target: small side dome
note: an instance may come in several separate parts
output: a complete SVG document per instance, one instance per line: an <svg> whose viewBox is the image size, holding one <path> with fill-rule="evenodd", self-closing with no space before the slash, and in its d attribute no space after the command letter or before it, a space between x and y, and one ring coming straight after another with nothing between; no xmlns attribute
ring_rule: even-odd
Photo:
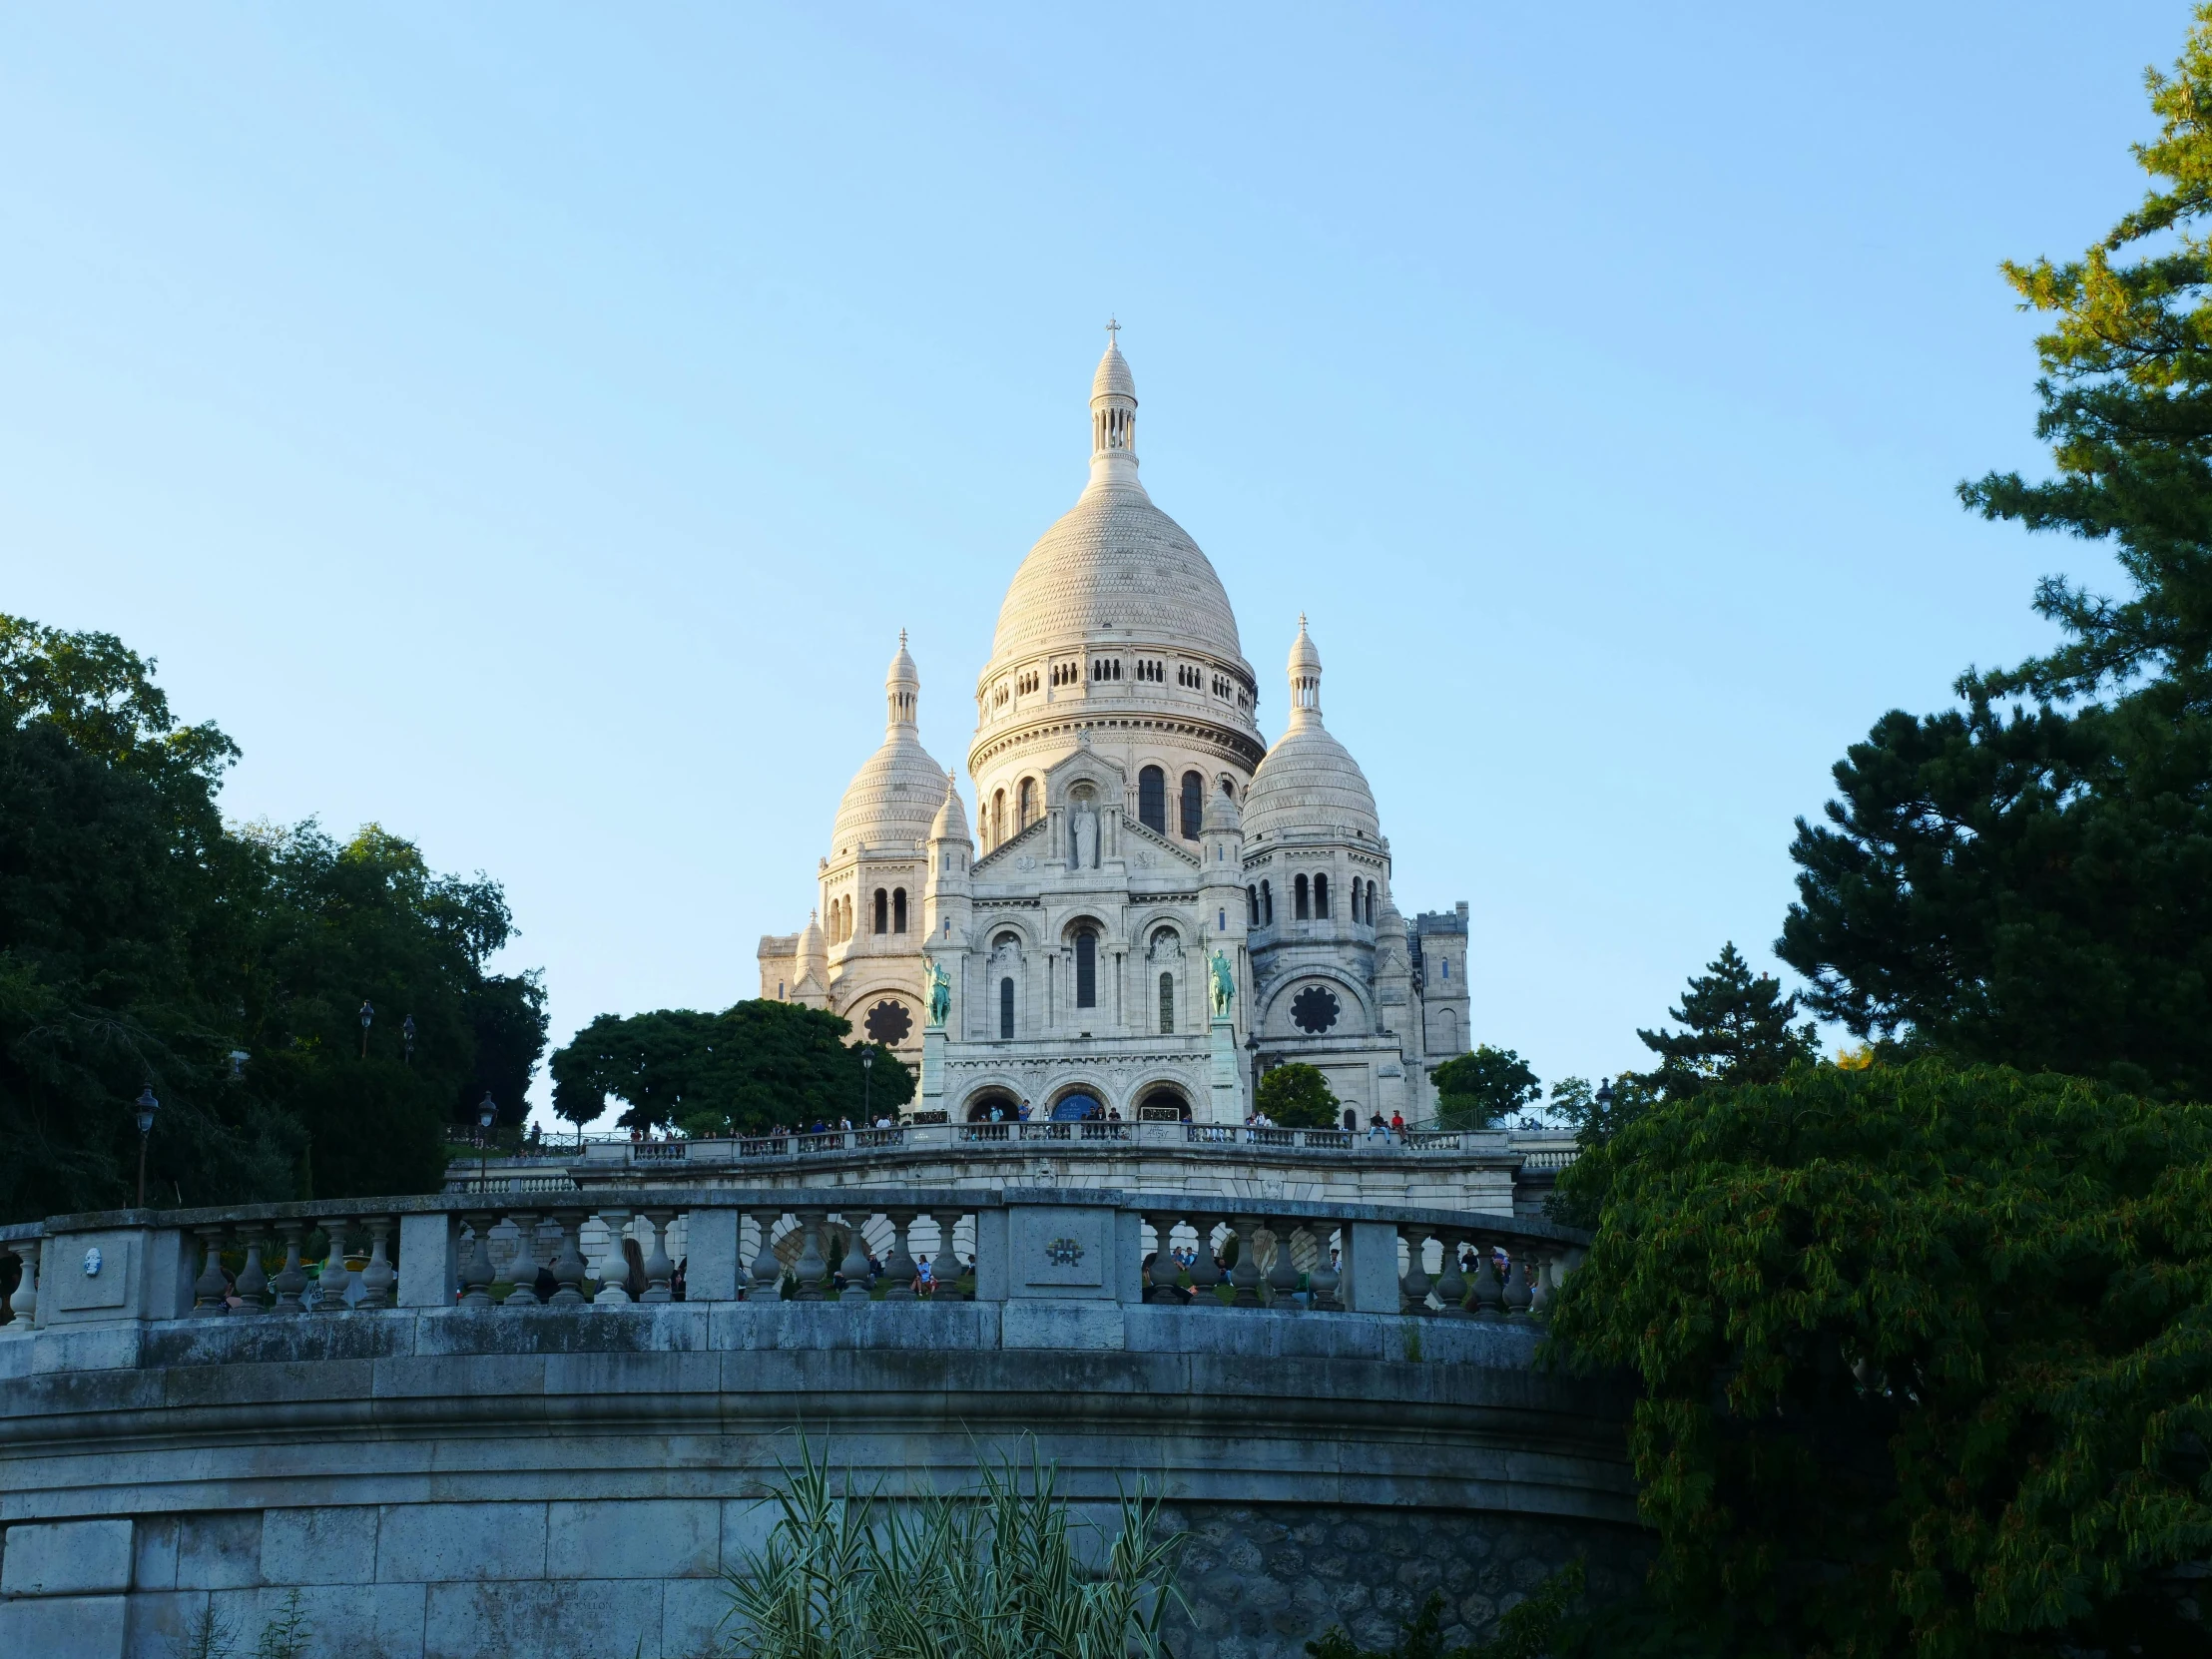
<svg viewBox="0 0 2212 1659"><path fill-rule="evenodd" d="M879 847L913 846L925 839L945 794L947 775L920 745L916 726L919 678L902 631L899 646L886 673L886 733L881 746L855 774L840 802L832 827L831 856L839 856L864 844Z"/></svg>
<svg viewBox="0 0 2212 1659"><path fill-rule="evenodd" d="M966 842L971 839L962 802L957 789L955 776L949 772L946 776L945 797L931 826L929 837L932 841L947 840Z"/></svg>
<svg viewBox="0 0 2212 1659"><path fill-rule="evenodd" d="M1217 780L1207 795L1202 813L1201 833L1230 832L1241 832L1243 826L1243 814L1235 796Z"/></svg>
<svg viewBox="0 0 2212 1659"><path fill-rule="evenodd" d="M1380 839L1380 820L1369 784L1351 754L1324 726L1320 703L1321 659L1302 615L1287 667L1292 698L1288 730L1271 748L1254 775L1245 804L1245 830L1254 838L1296 828L1328 832L1346 829Z"/></svg>

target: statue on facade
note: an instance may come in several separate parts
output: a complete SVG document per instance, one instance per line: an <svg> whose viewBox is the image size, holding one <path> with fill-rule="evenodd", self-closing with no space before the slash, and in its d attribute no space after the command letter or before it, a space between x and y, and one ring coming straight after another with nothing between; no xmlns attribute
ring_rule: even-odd
<svg viewBox="0 0 2212 1659"><path fill-rule="evenodd" d="M928 1026L942 1028L948 1018L951 993L950 978L942 961L931 959L928 969L927 983Z"/></svg>
<svg viewBox="0 0 2212 1659"><path fill-rule="evenodd" d="M1072 817L1072 828L1075 867L1086 869L1097 867L1098 818L1086 800L1079 803Z"/></svg>
<svg viewBox="0 0 2212 1659"><path fill-rule="evenodd" d="M1228 1018L1235 996L1235 990L1232 966L1223 952L1216 948L1211 954L1209 962L1212 1013L1217 1018Z"/></svg>

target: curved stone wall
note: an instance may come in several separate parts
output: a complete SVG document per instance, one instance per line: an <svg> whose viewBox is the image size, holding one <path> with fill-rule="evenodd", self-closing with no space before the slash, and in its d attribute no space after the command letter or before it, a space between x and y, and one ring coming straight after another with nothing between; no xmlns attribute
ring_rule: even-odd
<svg viewBox="0 0 2212 1659"><path fill-rule="evenodd" d="M766 1532L762 1497L801 1435L887 1493L962 1484L978 1458L1034 1440L1077 1500L1100 1501L1142 1476L1170 1497L1169 1522L1192 1531L1186 1575L1197 1622L1178 1649L1200 1659L1303 1654L1304 1643L1338 1620L1372 1639L1436 1587L1470 1631L1572 1553L1588 1554L1600 1589L1632 1572L1637 1536L1615 1395L1534 1368L1535 1326L1410 1316L1124 1306L1087 1311L1056 1339L1051 1306L954 1302L848 1305L771 1302L614 1308L408 1309L330 1317L219 1319L0 1335L0 1652L167 1656L201 1607L216 1605L251 1633L297 1587L320 1654L427 1656L693 1654L709 1648L725 1605L718 1573ZM1100 1314L1119 1323L1119 1347L1098 1347Z"/></svg>

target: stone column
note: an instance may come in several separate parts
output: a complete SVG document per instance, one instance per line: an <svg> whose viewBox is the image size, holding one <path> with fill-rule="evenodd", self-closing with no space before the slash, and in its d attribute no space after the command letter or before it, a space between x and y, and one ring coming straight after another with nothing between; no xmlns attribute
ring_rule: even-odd
<svg viewBox="0 0 2212 1659"><path fill-rule="evenodd" d="M909 1301L914 1299L913 1282L918 1270L909 1253L908 1231L917 1212L910 1210L893 1210L885 1213L894 1233L892 1249L884 1264L887 1283L885 1301Z"/></svg>
<svg viewBox="0 0 2212 1659"><path fill-rule="evenodd" d="M673 1300L672 1288L674 1265L666 1250L666 1235L676 1212L664 1209L653 1209L639 1212L649 1228L651 1244L645 1255L644 1271L648 1284L640 1302L652 1304L668 1303Z"/></svg>
<svg viewBox="0 0 2212 1659"><path fill-rule="evenodd" d="M1296 1311L1299 1306L1296 1300L1299 1276L1292 1253L1293 1230L1284 1221L1272 1219L1266 1224L1274 1242L1274 1257L1266 1276L1270 1291L1270 1306L1286 1311Z"/></svg>
<svg viewBox="0 0 2212 1659"><path fill-rule="evenodd" d="M227 1299L228 1285L222 1273L221 1252L225 1229L221 1225L196 1227L194 1231L200 1240L204 1255L202 1272L195 1282L195 1315L221 1317L229 1312ZM19 1290L17 1312L21 1318ZM15 1247L20 1255L25 1246Z"/></svg>
<svg viewBox="0 0 2212 1659"><path fill-rule="evenodd" d="M626 1287L628 1264L623 1245L631 1212L626 1209L602 1210L598 1213L600 1221L609 1231L609 1242L599 1275L601 1288L594 1300L595 1306L628 1306L632 1302Z"/></svg>
<svg viewBox="0 0 2212 1659"><path fill-rule="evenodd" d="M838 1270L845 1282L837 1298L842 1303L853 1305L863 1304L871 1300L868 1288L868 1265L863 1229L872 1212L842 1212L842 1220L848 1231L847 1250Z"/></svg>
<svg viewBox="0 0 2212 1659"><path fill-rule="evenodd" d="M796 1288L794 1301L824 1302L829 1271L821 1246L821 1230L827 1219L827 1211L809 1211L798 1212L804 1240L802 1253L795 1267Z"/></svg>
<svg viewBox="0 0 2212 1659"><path fill-rule="evenodd" d="M29 1328L35 1327L38 1304L38 1276L42 1241L33 1239L19 1242L9 1247L21 1264L19 1284L10 1296L9 1307L14 1320Z"/></svg>
<svg viewBox="0 0 2212 1659"><path fill-rule="evenodd" d="M266 1313L269 1282L262 1260L266 1235L256 1227L245 1231L246 1260L235 1287L242 1303L241 1312L249 1314Z"/></svg>
<svg viewBox="0 0 2212 1659"><path fill-rule="evenodd" d="M579 1306L586 1301L581 1288L589 1273L589 1267L581 1252L579 1235L587 1212L569 1209L554 1212L554 1218L562 1233L551 1269L558 1287L548 1301L551 1306Z"/></svg>
<svg viewBox="0 0 2212 1659"><path fill-rule="evenodd" d="M283 1242L284 1261L273 1283L276 1292L275 1312L281 1314L296 1314L305 1312L303 1296L307 1281L301 1261L301 1242L306 1224L296 1220L284 1220L275 1225Z"/></svg>
<svg viewBox="0 0 2212 1659"><path fill-rule="evenodd" d="M511 1288L505 1304L516 1307L536 1306L540 1301L536 1289L536 1279L539 1265L536 1234L538 1215L535 1211L509 1211L505 1218L516 1230L515 1253L509 1268Z"/></svg>
<svg viewBox="0 0 2212 1659"><path fill-rule="evenodd" d="M768 1302L778 1300L783 1272L782 1264L772 1248L775 1223L781 1219L781 1212L759 1211L754 1214L760 1233L759 1250L751 1266L747 1300Z"/></svg>
<svg viewBox="0 0 2212 1659"><path fill-rule="evenodd" d="M361 1296L358 1306L363 1310L378 1311L390 1308L396 1276L388 1258L388 1238L393 1222L389 1217L370 1217L366 1223L371 1239L369 1258L360 1273Z"/></svg>
<svg viewBox="0 0 2212 1659"><path fill-rule="evenodd" d="M1146 1219L1154 1231L1157 1241L1150 1277L1151 1290L1146 1300L1156 1305L1174 1306L1179 1304L1178 1288L1179 1266L1172 1252L1172 1235L1177 1219L1172 1213L1151 1215Z"/></svg>
<svg viewBox="0 0 2212 1659"><path fill-rule="evenodd" d="M958 1300L956 1286L962 1270L955 1249L955 1229L960 1213L956 1211L939 1211L931 1213L940 1233L938 1252L932 1263L933 1295L940 1295L949 1300Z"/></svg>
<svg viewBox="0 0 2212 1659"><path fill-rule="evenodd" d="M1241 1124L1245 1116L1243 1079L1233 1017L1217 1016L1210 1023L1211 1071L1210 1099L1207 1108L1211 1121L1217 1124ZM1197 957L1199 974L1207 971L1202 955Z"/></svg>
<svg viewBox="0 0 2212 1659"><path fill-rule="evenodd" d="M465 1290L459 1306L480 1309L496 1306L489 1290L496 1277L489 1249L490 1232L497 1219L492 1213L467 1214L464 1219L472 1231L472 1245L465 1256L461 1277Z"/></svg>
<svg viewBox="0 0 2212 1659"><path fill-rule="evenodd" d="M1425 1247L1434 1230L1420 1226L1409 1226L1403 1229L1408 1251L1407 1269L1400 1286L1404 1312L1417 1315L1429 1313L1427 1298L1431 1285L1425 1266Z"/></svg>
<svg viewBox="0 0 2212 1659"><path fill-rule="evenodd" d="M1214 1255L1211 1235L1218 1218L1211 1215L1200 1214L1190 1217L1198 1240L1190 1273L1193 1284L1193 1308L1218 1309L1221 1305L1214 1292L1224 1276Z"/></svg>
<svg viewBox="0 0 2212 1659"><path fill-rule="evenodd" d="M1464 1235L1448 1231L1440 1235L1443 1248L1443 1266L1435 1285L1435 1293L1445 1315L1458 1318L1468 1317L1468 1311L1464 1306L1469 1288L1460 1264L1460 1250Z"/></svg>
<svg viewBox="0 0 2212 1659"><path fill-rule="evenodd" d="M315 1286L316 1294L314 1308L317 1313L336 1313L348 1311L345 1293L351 1280L351 1272L346 1265L344 1245L350 1223L343 1218L328 1218L323 1224L327 1239L326 1254Z"/></svg>
<svg viewBox="0 0 2212 1659"><path fill-rule="evenodd" d="M1304 1229L1316 1246L1316 1265L1309 1277L1309 1307L1315 1310L1339 1310L1342 1306L1338 1296L1342 1273L1330 1264L1329 1228L1326 1223L1308 1223Z"/></svg>

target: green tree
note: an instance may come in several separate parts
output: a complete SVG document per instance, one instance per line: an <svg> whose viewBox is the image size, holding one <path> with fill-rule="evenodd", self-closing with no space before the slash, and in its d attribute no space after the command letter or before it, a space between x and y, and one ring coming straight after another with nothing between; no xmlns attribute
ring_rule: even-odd
<svg viewBox="0 0 2212 1659"><path fill-rule="evenodd" d="M792 1003L764 999L742 1002L719 1014L666 1009L633 1016L601 1015L584 1027L550 1059L555 1113L581 1126L601 1117L611 1096L626 1104L617 1122L624 1128L675 1126L692 1135L753 1134L779 1124L803 1126L861 1116L863 1097L877 1110L894 1109L912 1099L914 1074L881 1044L849 1045L850 1023L837 1016ZM862 1051L873 1052L873 1066L863 1074Z"/></svg>
<svg viewBox="0 0 2212 1659"><path fill-rule="evenodd" d="M1561 1188L1603 1194L1594 1245L1554 1305L1553 1352L1581 1369L1630 1371L1643 1385L1630 1431L1642 1511L1660 1539L1653 1589L1678 1620L1708 1628L1708 1653L1909 1653L1929 1659L2088 1651L2201 1652L2202 1632L2175 1622L2172 1573L2212 1550L2212 1108L2145 1101L2079 1079L1924 1062L1859 1070L1798 1066L1774 1084L1711 1088L1653 1106L1562 1174Z"/></svg>
<svg viewBox="0 0 2212 1659"><path fill-rule="evenodd" d="M1998 472L1959 487L1964 504L1988 517L2098 542L2118 559L2127 591L2099 596L2055 576L2038 585L2035 607L2065 631L2057 650L2006 671L1960 677L1963 710L1923 717L1893 711L1835 768L1839 794L1823 826L1797 825L1798 895L1776 949L1813 983L1809 1005L1896 1052L1924 1051L2099 1076L2130 1088L2199 1099L2212 1091L2212 8L2200 8L2173 75L2147 77L2159 136L2134 152L2152 184L2141 204L2077 261L2006 265L2004 273L2025 305L2051 318L2041 337L2038 434L2050 444L2056 470L2041 481Z"/></svg>
<svg viewBox="0 0 2212 1659"><path fill-rule="evenodd" d="M181 726L147 663L110 635L68 633L0 616L0 1216L8 1219L130 1203L139 1148L132 1101L149 1086L163 1104L148 1151L148 1199L187 1203L422 1191L442 1179L441 1125L488 1066L519 1099L542 1043L542 994L533 975L502 978L485 967L513 930L497 883L432 876L411 845L372 828L342 847L314 829L226 830L216 798L236 750L214 725ZM367 998L380 1011L366 1060L361 1057L357 1008ZM412 1011L421 1033L412 1065L401 1058L398 1021ZM489 1027L504 1035L495 1053L479 1036Z"/></svg>
<svg viewBox="0 0 2212 1659"><path fill-rule="evenodd" d="M1430 1077L1439 1094L1439 1126L1448 1129L1482 1129L1506 1119L1542 1097L1541 1082L1515 1051L1482 1045L1435 1068Z"/></svg>
<svg viewBox="0 0 2212 1659"><path fill-rule="evenodd" d="M1800 1008L1796 993L1784 995L1772 975L1754 975L1731 941L1701 975L1692 976L1679 1006L1668 1011L1685 1029L1637 1030L1638 1039L1661 1058L1658 1067L1638 1078L1648 1093L1667 1099L1687 1096L1712 1083L1747 1083L1777 1081L1791 1065L1819 1058L1815 1024L1791 1025Z"/></svg>
<svg viewBox="0 0 2212 1659"><path fill-rule="evenodd" d="M1325 1073L1311 1065L1293 1062L1274 1066L1263 1074L1256 1093L1257 1110L1283 1128L1338 1128L1340 1103L1330 1086Z"/></svg>

